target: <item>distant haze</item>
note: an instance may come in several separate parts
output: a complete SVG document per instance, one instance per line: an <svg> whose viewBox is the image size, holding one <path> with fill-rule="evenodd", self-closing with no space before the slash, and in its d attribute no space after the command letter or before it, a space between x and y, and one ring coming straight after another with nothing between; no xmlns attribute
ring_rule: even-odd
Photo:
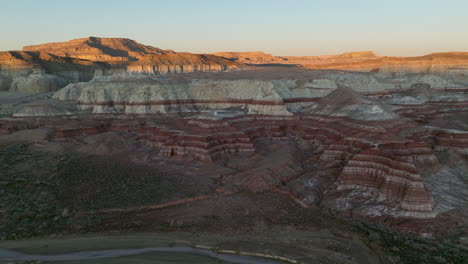
<svg viewBox="0 0 468 264"><path fill-rule="evenodd" d="M72 39L90 36L131 38L141 43L165 49L198 53L210 53L224 51L262 51L276 55L305 56L337 54L352 51L373 50L379 55L396 56L416 56L435 52L456 51L468 51L468 35L466 31L468 24L468 0L394 0L390 1L362 0L235 0L168 0L160 1L86 0L74 1L52 0L8 0L1 2L0 31L1 36L0 50L17 50L26 45L66 41Z"/></svg>

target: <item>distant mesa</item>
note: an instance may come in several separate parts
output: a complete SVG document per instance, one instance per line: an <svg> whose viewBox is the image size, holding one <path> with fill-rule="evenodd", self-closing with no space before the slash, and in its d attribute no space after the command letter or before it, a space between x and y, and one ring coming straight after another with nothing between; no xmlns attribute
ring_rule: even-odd
<svg viewBox="0 0 468 264"><path fill-rule="evenodd" d="M124 38L107 38L90 37L86 38L81 38L59 43L51 43L27 46L23 47L23 51L32 51L45 52L63 57L69 57L94 61L100 61L112 63L115 63L131 61L136 61L149 54L163 54L174 53L173 51L161 49L141 44L133 40Z"/></svg>
<svg viewBox="0 0 468 264"><path fill-rule="evenodd" d="M56 91L69 83L90 81L95 75L107 75L127 73L160 74L207 71L222 71L244 67L242 63L232 61L218 56L207 54L178 53L171 50L164 50L154 47L141 44L133 40L124 38L107 38L89 37L76 39L65 42L26 46L20 51L10 51L0 52L0 90L5 90L25 92L41 92ZM34 83L34 88L21 89L23 83L30 84Z"/></svg>
<svg viewBox="0 0 468 264"><path fill-rule="evenodd" d="M275 56L260 52L219 52L213 54L235 61L253 65L283 64L286 65L297 65L304 68L313 69L330 69L369 72L398 73L445 73L449 72L454 73L468 73L468 52L450 52L429 54L424 56L410 57L394 57L380 56L372 51L361 51L357 52L350 52L337 55L309 56Z"/></svg>
<svg viewBox="0 0 468 264"><path fill-rule="evenodd" d="M222 52L214 53L214 55L226 58L233 61L236 61L248 64L288 64L288 60L284 58L275 56L259 51L254 51L252 52Z"/></svg>
<svg viewBox="0 0 468 264"><path fill-rule="evenodd" d="M235 68L242 65L213 55L193 54L184 52L178 53L171 50L164 50L150 46L141 44L133 40L124 38L107 38L87 37L59 43L51 43L24 47L22 51L48 52L47 53L62 57L68 57L106 63L114 67L125 66L132 72L139 72L157 74L157 73L202 71L209 70L224 70L230 68Z"/></svg>
<svg viewBox="0 0 468 264"><path fill-rule="evenodd" d="M338 55L310 56L275 56L259 51L254 51L250 52L221 52L213 53L214 55L223 57L229 59L233 61L237 61L248 64L297 64L301 65L306 64L313 62L320 61L328 61L356 59L361 59L378 58L380 57L371 51L353 52L345 53Z"/></svg>
<svg viewBox="0 0 468 264"><path fill-rule="evenodd" d="M372 51L362 51L360 52L352 52L344 53L340 55L334 56L337 58L375 58L380 57Z"/></svg>
<svg viewBox="0 0 468 264"><path fill-rule="evenodd" d="M339 55L315 56L276 56L259 51L247 52L220 52L212 54L196 54L166 50L142 44L128 38L110 38L88 37L64 42L25 46L22 51L8 51L0 52L0 91L29 92L48 92L55 91L71 83L90 81L95 77L119 74L134 74L159 75L194 72L225 71L261 66L300 67L307 69L324 69L368 72L412 74L452 74L464 76L468 75L468 53L462 52L437 53L416 57L390 57L380 56L371 51L364 51L344 53Z"/></svg>

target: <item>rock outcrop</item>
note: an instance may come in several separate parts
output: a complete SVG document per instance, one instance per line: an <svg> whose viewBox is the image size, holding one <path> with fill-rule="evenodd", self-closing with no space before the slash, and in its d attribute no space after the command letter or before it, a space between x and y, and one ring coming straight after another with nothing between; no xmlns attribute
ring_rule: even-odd
<svg viewBox="0 0 468 264"><path fill-rule="evenodd" d="M0 91L8 91L10 88L12 82L12 78L8 76L2 75L0 73Z"/></svg>
<svg viewBox="0 0 468 264"><path fill-rule="evenodd" d="M39 93L54 92L65 86L68 82L64 79L55 75L47 74L31 74L27 76L18 77L14 79L9 89L10 92L35 93Z"/></svg>
<svg viewBox="0 0 468 264"><path fill-rule="evenodd" d="M436 53L423 56L413 57L366 57L354 59L335 59L331 61L324 60L320 61L305 61L301 64L304 67L312 69L336 69L356 71L369 71L389 73L427 73L438 74L442 73L465 74L468 72L468 53L462 52L448 52L446 53Z"/></svg>
<svg viewBox="0 0 468 264"><path fill-rule="evenodd" d="M226 58L233 61L238 61L247 64L251 64L255 65L262 64L287 64L289 63L288 59L271 55L272 54L267 54L260 51L256 51L252 52L224 52L212 53L214 55Z"/></svg>
<svg viewBox="0 0 468 264"><path fill-rule="evenodd" d="M295 65L311 69L329 69L355 71L393 73L430 73L435 74L446 73L450 73L458 75L464 75L468 74L468 53L464 52L450 52L429 54L424 56L410 57L394 57L380 56L371 51L365 51L361 52L351 52L338 55L316 56L274 56L260 52L219 52L214 54L228 58L233 61L240 61L248 64Z"/></svg>
<svg viewBox="0 0 468 264"><path fill-rule="evenodd" d="M411 164L386 155L378 150L368 149L360 152L347 162L338 179L338 190L354 189L359 186L378 189L379 194L377 199L395 208L402 208L402 216L433 217L432 211L433 205L430 196L424 186L415 166Z"/></svg>
<svg viewBox="0 0 468 264"><path fill-rule="evenodd" d="M209 110L237 109L248 113L257 114L290 115L281 96L276 91L273 84L269 82L244 80L232 81L215 81L195 80L186 84L160 84L148 79L146 84L139 82L91 82L79 88L75 85L65 88L57 93L54 97L64 100L77 100L80 109L92 109L93 113L113 113L142 114L177 112L201 112Z"/></svg>
<svg viewBox="0 0 468 264"><path fill-rule="evenodd" d="M96 113L105 113L120 112L140 114L150 113L181 112L201 111L213 109L218 110L229 108L242 109L249 113L276 114L287 114L291 112L311 111L318 100L333 91L338 87L348 87L347 100L358 100L358 106L353 107L362 112L367 112L371 115L381 113L389 113L390 109L356 93L349 95L352 90L369 96L394 98L392 94L412 90L415 85L428 85L430 90L445 90L446 85L463 92L463 87L452 83L439 77L427 76L405 76L403 80L408 80L410 85L401 86L395 79L387 78L383 79L368 75L334 74L311 80L225 80L211 81L196 79L174 81L170 82L152 78L147 75L136 75L122 74L117 75L96 77L92 81L85 83L73 83L62 89L54 95L55 99L77 101L81 109L92 109ZM347 113L352 109L340 109ZM334 98L338 101L342 102L341 98Z"/></svg>
<svg viewBox="0 0 468 264"><path fill-rule="evenodd" d="M244 65L215 55L203 54L179 53L169 50L165 50L141 44L133 40L120 38L104 38L88 37L60 43L51 43L24 47L22 51L10 51L0 52L0 90L6 90L36 92L44 92L51 89L57 89L48 85L37 89L38 76L28 76L35 73L41 73L44 79L55 79L54 84L59 78L64 79L66 83L85 82L89 81L95 76L109 75L126 73L161 74L188 72L221 71L240 68ZM11 87L13 79L21 78L21 84Z"/></svg>
<svg viewBox="0 0 468 264"><path fill-rule="evenodd" d="M171 50L164 50L150 46L144 45L130 39L120 38L106 38L88 37L60 43L51 43L24 47L23 51L45 52L62 57L68 57L85 60L104 63L110 65L111 70L104 71L105 74L110 74L125 71L133 73L158 74L203 71L221 71L229 69L240 68L242 64L228 60L224 58L213 55L196 54L175 52Z"/></svg>
<svg viewBox="0 0 468 264"><path fill-rule="evenodd" d="M87 60L90 61L99 61L113 63L119 63L137 60L148 54L163 54L174 53L173 51L167 50L162 50L154 47L143 45L131 39L119 38L105 38L90 37L86 38L81 38L59 43L50 43L38 45L27 46L23 47L23 51L45 52L62 57L68 57Z"/></svg>
<svg viewBox="0 0 468 264"><path fill-rule="evenodd" d="M91 80L94 75L95 70L106 66L102 63L67 57L61 57L45 52L12 51L7 51L5 52L0 52L0 75L8 76L12 78L20 77L35 73L52 74L65 79L70 82L88 81Z"/></svg>
<svg viewBox="0 0 468 264"><path fill-rule="evenodd" d="M349 88L339 88L322 98L315 104L310 107L303 110L305 112L320 115L346 117L351 119L368 120L382 120L397 119L399 116L392 111L389 107L362 95Z"/></svg>
<svg viewBox="0 0 468 264"><path fill-rule="evenodd" d="M169 158L189 158L204 161L214 161L225 158L227 155L247 153L254 153L253 145L248 135L238 130L222 120L223 114L215 112L211 114L200 115L189 119L181 120L182 122L164 127L153 125L147 126L141 130L143 138L152 145L160 148L159 156Z"/></svg>
<svg viewBox="0 0 468 264"><path fill-rule="evenodd" d="M65 116L72 115L75 109L73 104L69 104L59 101L43 100L41 101L36 101L32 103L24 105L21 110L12 115L15 117L38 117L59 116Z"/></svg>
<svg viewBox="0 0 468 264"><path fill-rule="evenodd" d="M225 70L240 68L241 65L214 55L202 55L187 53L170 53L166 54L157 54L159 55L149 54L135 62L131 62L127 67L127 72L133 73L156 74L181 73L194 72L219 71L227 71Z"/></svg>
<svg viewBox="0 0 468 264"><path fill-rule="evenodd" d="M296 88L307 89L316 88L316 93L322 88L349 87L358 91L380 96L393 90L408 89L412 84L427 83L433 88L448 89L460 89L459 84L448 81L442 75L458 82L468 82L468 53L438 53L417 57L381 57L370 51L345 53L340 55L299 57L279 57L259 52L224 52L212 54L194 54L161 49L139 43L133 40L122 38L109 38L87 37L59 43L50 43L23 47L23 51L12 51L0 52L0 90L29 91L41 92L56 88L32 88L39 76L27 76L38 72L42 74L43 79L55 79L54 84L60 77L65 83L87 82L95 77L128 74L163 75L167 74L216 71L248 68L245 64L253 66L272 65L300 66L304 68L379 72L380 75L338 74L329 74L326 79L330 83L303 82L303 86ZM12 87L14 80L23 77L32 81L20 80L26 87L18 89L18 84ZM322 97L330 91L322 90ZM399 78L394 77L395 72L400 74Z"/></svg>

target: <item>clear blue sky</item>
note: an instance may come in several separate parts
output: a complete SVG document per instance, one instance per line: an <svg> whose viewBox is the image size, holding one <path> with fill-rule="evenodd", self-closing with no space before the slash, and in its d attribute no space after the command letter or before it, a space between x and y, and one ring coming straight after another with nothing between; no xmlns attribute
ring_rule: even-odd
<svg viewBox="0 0 468 264"><path fill-rule="evenodd" d="M132 0L0 0L0 50L20 49L23 45L65 41L71 39L90 36L109 37L125 37L137 40L142 43L166 49L203 53L209 53L219 51L248 51L259 50L278 55L315 55L334 54L352 51L373 50L382 55L420 55L438 51L468 51L468 0L162 0Z"/></svg>

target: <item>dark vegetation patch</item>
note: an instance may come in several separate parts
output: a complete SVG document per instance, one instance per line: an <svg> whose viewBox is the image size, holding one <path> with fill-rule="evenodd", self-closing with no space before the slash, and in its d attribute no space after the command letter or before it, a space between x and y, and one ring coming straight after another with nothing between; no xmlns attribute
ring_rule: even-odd
<svg viewBox="0 0 468 264"><path fill-rule="evenodd" d="M12 146L8 146L0 149L0 239L18 239L65 231L74 226L73 215L86 211L103 209L150 205L200 195L188 178L162 173L156 168L131 164L127 162L113 159L108 157L87 156L75 153L59 154L32 150L28 144L17 144Z"/></svg>
<svg viewBox="0 0 468 264"><path fill-rule="evenodd" d="M381 250L391 263L412 264L432 264L436 263L455 264L468 264L468 250L448 239L423 239L411 234L402 233L395 230L391 230L383 226L369 223L359 220L328 213L318 212L314 212L310 210L305 210L284 220L283 224L290 225L306 226L311 225L315 227L325 228L337 234L352 235L360 237L372 248Z"/></svg>
<svg viewBox="0 0 468 264"><path fill-rule="evenodd" d="M83 211L151 205L157 204L198 195L197 191L190 187L192 184L189 179L179 175L174 175L163 172L157 168L144 165L136 165L123 160L114 160L108 157L97 156L89 157L78 156L68 158L66 163L61 166L57 179L61 187L60 194L64 205L70 206L73 211Z"/></svg>
<svg viewBox="0 0 468 264"><path fill-rule="evenodd" d="M52 172L58 169L60 161L60 157L53 155L28 151L28 145L21 144L2 149L0 149L0 239L17 239L39 235L51 232L57 227L64 224L66 217L57 203L58 197L58 186L54 180L54 176Z"/></svg>

